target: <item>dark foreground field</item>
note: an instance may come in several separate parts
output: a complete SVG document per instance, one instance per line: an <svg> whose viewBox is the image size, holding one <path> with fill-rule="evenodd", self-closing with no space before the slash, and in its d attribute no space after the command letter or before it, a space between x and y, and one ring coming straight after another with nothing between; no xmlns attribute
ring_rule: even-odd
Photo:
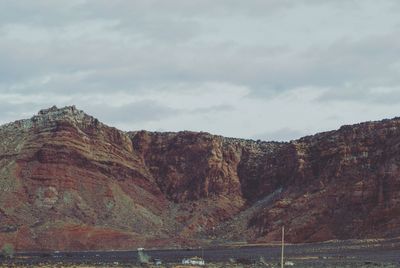
<svg viewBox="0 0 400 268"><path fill-rule="evenodd" d="M297 267L400 267L400 238L385 240L342 241L310 244L288 245L285 249L285 258L288 262L287 268L292 263ZM198 249L144 250L151 258L161 259L164 267L176 267L184 257L203 256L206 261L208 267L277 267L280 260L280 247L276 245L263 245L265 246L227 247L202 250ZM37 267L41 266L47 267L139 267L137 251L109 251L107 252L62 252L40 253L19 253L12 259L0 259L1 267L17 267L24 266Z"/></svg>

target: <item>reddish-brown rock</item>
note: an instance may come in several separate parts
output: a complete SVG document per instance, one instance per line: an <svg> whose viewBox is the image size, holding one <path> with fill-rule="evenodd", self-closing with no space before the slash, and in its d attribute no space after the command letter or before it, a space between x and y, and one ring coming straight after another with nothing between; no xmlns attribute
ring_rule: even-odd
<svg viewBox="0 0 400 268"><path fill-rule="evenodd" d="M400 170L400 118L343 127L339 130L319 134L287 143L267 142L235 139L195 132L164 133L142 131L123 132L103 124L74 107L52 108L41 111L31 119L18 121L0 127L0 243L11 242L20 250L126 249L143 246L182 246L229 241L246 241L259 242L280 240L280 226L286 225L287 239L291 242L306 242L339 239L399 236L400 230Z"/></svg>

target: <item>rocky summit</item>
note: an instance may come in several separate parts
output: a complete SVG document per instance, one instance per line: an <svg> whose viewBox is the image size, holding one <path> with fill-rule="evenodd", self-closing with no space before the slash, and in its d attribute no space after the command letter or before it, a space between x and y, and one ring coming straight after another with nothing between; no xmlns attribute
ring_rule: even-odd
<svg viewBox="0 0 400 268"><path fill-rule="evenodd" d="M136 247L185 247L235 243L260 243L280 240L280 227L285 225L288 241L294 243L312 242L341 239L386 238L400 236L400 118L340 127L339 130L322 133L286 143L243 140L193 132L164 133L143 131L125 132L106 125L72 106L59 109L55 107L41 111L30 119L13 122L0 127L0 244L11 243L19 250L89 250L132 249Z"/></svg>

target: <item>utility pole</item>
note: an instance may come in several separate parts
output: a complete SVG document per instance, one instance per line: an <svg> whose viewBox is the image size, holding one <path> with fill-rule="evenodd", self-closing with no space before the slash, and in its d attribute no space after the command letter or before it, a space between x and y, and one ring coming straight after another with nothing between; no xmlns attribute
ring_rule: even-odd
<svg viewBox="0 0 400 268"><path fill-rule="evenodd" d="M281 268L284 268L284 226L282 226L282 236L281 251Z"/></svg>

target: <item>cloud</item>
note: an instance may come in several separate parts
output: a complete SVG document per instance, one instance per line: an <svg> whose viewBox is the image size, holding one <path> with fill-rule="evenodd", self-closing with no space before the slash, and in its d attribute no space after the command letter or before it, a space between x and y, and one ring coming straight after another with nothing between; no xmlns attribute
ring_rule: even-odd
<svg viewBox="0 0 400 268"><path fill-rule="evenodd" d="M399 102L400 83L399 79L400 61L398 50L400 43L400 20L398 16L398 2L392 1L378 2L374 1L260 0L245 1L237 0L170 0L109 1L103 0L72 0L62 4L49 0L25 1L0 1L0 100L5 108L1 121L17 119L54 104L60 106L74 104L110 124L129 130L137 128L178 130L183 129L202 130L230 136L253 137L263 132L265 138L294 137L296 132L305 133L338 127L338 123L346 123L398 113L393 105ZM350 101L354 110L347 109ZM326 122L325 118L338 118Z"/></svg>
<svg viewBox="0 0 400 268"><path fill-rule="evenodd" d="M181 116L184 115L199 114L203 115L218 112L232 111L233 107L227 105L204 107L205 108L185 109L181 109L169 107L155 101L147 100L130 103L120 106L113 106L101 104L102 105L92 105L86 106L85 112L93 115L110 124L118 126L119 125L130 124L134 126L139 123L148 123L163 120L168 118Z"/></svg>
<svg viewBox="0 0 400 268"><path fill-rule="evenodd" d="M201 108L197 108L189 111L189 113L196 114L203 114L221 112L230 112L236 109L233 106L229 105L220 105L218 106L214 106Z"/></svg>
<svg viewBox="0 0 400 268"><path fill-rule="evenodd" d="M8 123L16 120L25 118L29 118L38 111L38 106L37 106L33 103L28 103L26 102L22 104L14 103L10 103L1 101L0 110L1 117L0 118L0 125Z"/></svg>
<svg viewBox="0 0 400 268"><path fill-rule="evenodd" d="M288 141L298 139L305 135L305 133L304 132L288 128L280 128L282 129L274 130L275 131L261 133L254 136L253 137L254 139L266 141Z"/></svg>
<svg viewBox="0 0 400 268"><path fill-rule="evenodd" d="M400 87L383 87L365 88L361 88L357 85L347 85L343 88L335 91L333 90L324 92L321 96L316 99L317 101L326 102L352 102L365 103L379 105L395 105L400 103Z"/></svg>
<svg viewBox="0 0 400 268"><path fill-rule="evenodd" d="M210 1L172 1L167 4L162 1L73 1L64 8L50 1L40 1L32 5L20 0L2 4L9 13L3 20L0 48L2 61L0 65L0 91L19 92L45 91L52 92L104 92L111 91L137 92L143 89L152 90L163 86L171 88L180 83L199 83L222 82L246 86L252 90L252 95L269 97L294 88L307 86L342 87L348 82L369 83L389 83L398 72L391 67L400 62L396 52L399 43L398 32L378 34L375 28L371 32L354 34L351 24L348 31L337 28L329 22L324 22L331 31L326 34L317 27L315 21L309 18L311 14L322 20L326 17L335 23L340 22L335 16L342 15L345 22L352 19L354 24L365 22L365 18L355 18L348 5L360 8L361 3L340 1L335 4L319 4L314 1L299 1L296 5L291 1L254 1L244 4L240 1L233 1L229 6L227 1L213 1L213 9L209 8ZM365 4L366 15L372 12L370 5ZM376 15L369 19L374 22L380 17ZM380 13L384 8L374 8Z"/></svg>
<svg viewBox="0 0 400 268"><path fill-rule="evenodd" d="M270 72L266 71L266 76L271 78L265 88L256 89L252 92L257 96L262 96L268 88L274 89L275 93L300 87L308 86L328 88L328 92L326 96L343 95L347 94L362 97L359 91L366 91L381 87L392 87L399 84L400 64L400 57L397 52L400 45L399 32L389 34L370 36L359 40L343 39L337 41L329 46L321 48L314 48L306 50L291 56L292 62L291 63L281 60L277 60L278 66L275 65L275 70Z"/></svg>
<svg viewBox="0 0 400 268"><path fill-rule="evenodd" d="M171 108L153 101L140 101L132 103L115 107L107 105L92 105L87 107L87 112L93 114L97 117L106 122L110 122L117 125L121 123L129 122L135 124L139 122L143 122L156 121L175 115L181 111L176 110L178 109Z"/></svg>

